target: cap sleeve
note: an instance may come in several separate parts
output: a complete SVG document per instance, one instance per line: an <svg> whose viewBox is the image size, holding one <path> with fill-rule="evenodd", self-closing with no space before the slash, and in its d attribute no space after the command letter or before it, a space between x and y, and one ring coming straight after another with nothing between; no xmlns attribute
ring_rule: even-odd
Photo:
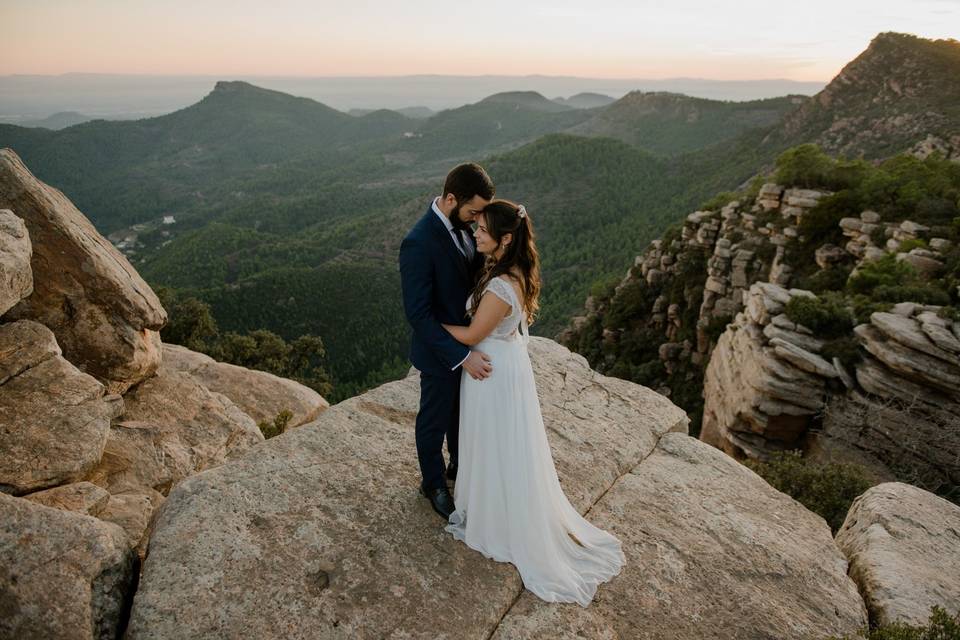
<svg viewBox="0 0 960 640"><path fill-rule="evenodd" d="M490 280L484 289L484 293L491 292L508 304L511 308L511 313L515 312L517 303L514 289L509 283L500 277L497 277Z"/></svg>

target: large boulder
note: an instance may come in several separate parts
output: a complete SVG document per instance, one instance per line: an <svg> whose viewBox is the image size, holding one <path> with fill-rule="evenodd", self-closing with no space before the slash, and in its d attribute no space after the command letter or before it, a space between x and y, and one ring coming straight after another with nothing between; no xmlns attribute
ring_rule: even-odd
<svg viewBox="0 0 960 640"><path fill-rule="evenodd" d="M288 427L296 427L314 419L330 405L318 392L295 381L268 373L218 361L206 355L179 345L163 344L163 359L164 365L190 374L210 390L225 395L257 422L272 421L282 411L289 410L292 414Z"/></svg>
<svg viewBox="0 0 960 640"><path fill-rule="evenodd" d="M59 191L36 179L11 149L0 149L0 208L10 208L25 221L33 249L31 264L34 283L33 293L9 311L12 318L36 320L53 330L67 360L104 382L110 392L119 393L153 374L161 360L159 331L166 321L166 314L155 294L118 250L99 234L87 218Z"/></svg>
<svg viewBox="0 0 960 640"><path fill-rule="evenodd" d="M317 421L275 437L244 457L182 481L159 511L131 621L130 638L227 637L241 635L264 638L362 637L387 634L441 637L487 637L520 589L520 578L511 565L492 562L451 538L425 500L417 495L419 480L413 425L419 401L419 382L416 374L330 407ZM593 373L582 358L545 339L533 339L530 344L548 431L561 481L574 505L584 512L628 469L650 452L663 432L686 429L687 417L664 397L636 385ZM173 619L169 611L190 612Z"/></svg>
<svg viewBox="0 0 960 640"><path fill-rule="evenodd" d="M63 357L52 332L42 324L23 320L0 325L0 490L8 493L21 494L61 484L82 480L101 458L112 419L123 413L123 399L117 395L105 395L105 387L93 377L80 371Z"/></svg>
<svg viewBox="0 0 960 640"><path fill-rule="evenodd" d="M4 314L12 307L33 292L33 279L30 265L32 250L26 226L20 218L7 209L0 209L0 315Z"/></svg>
<svg viewBox="0 0 960 640"><path fill-rule="evenodd" d="M874 624L887 624L897 621L915 625L926 625L933 605L945 608L952 616L960 612L960 506L909 484L890 482L872 487L854 501L835 540L850 561L850 576L858 583Z"/></svg>
<svg viewBox="0 0 960 640"><path fill-rule="evenodd" d="M245 456L180 482L160 508L131 618L128 638L233 637L287 638L426 637L488 638L498 632L508 637L556 637L578 628L588 637L656 636L674 621L694 636L729 637L752 633L756 626L799 639L805 633L851 631L867 617L825 523L727 456L686 436L687 417L666 399L644 387L591 372L583 359L546 339L535 338L529 343L547 432L562 485L575 508L623 539L629 560L623 572L601 588L591 608L542 606L522 592L520 577L511 565L494 562L453 539L417 491L419 477L412 429L420 395L417 374L332 406L316 421L272 439ZM696 615L683 619L688 607L697 605Z"/></svg>
<svg viewBox="0 0 960 640"><path fill-rule="evenodd" d="M174 484L194 473L219 465L229 458L238 456L252 446L263 442L264 437L254 421L224 395L210 391L190 375L164 365L149 379L132 388L124 397L126 408L123 419L112 423L100 462L90 475L90 480L114 494L141 491L148 488L166 494Z"/></svg>
<svg viewBox="0 0 960 640"><path fill-rule="evenodd" d="M127 543L122 528L95 518L41 505L28 500L0 494L0 637L22 640L66 640L113 638L121 635L136 579L137 560Z"/></svg>
<svg viewBox="0 0 960 640"><path fill-rule="evenodd" d="M648 457L617 481L587 515L597 525L614 533L623 541L627 564L624 573L605 587L590 608L555 607L525 591L503 619L494 638L810 638L850 633L867 624L867 614L855 583L846 576L847 561L834 544L826 521L775 489L749 469L713 447L683 434L666 434Z"/></svg>

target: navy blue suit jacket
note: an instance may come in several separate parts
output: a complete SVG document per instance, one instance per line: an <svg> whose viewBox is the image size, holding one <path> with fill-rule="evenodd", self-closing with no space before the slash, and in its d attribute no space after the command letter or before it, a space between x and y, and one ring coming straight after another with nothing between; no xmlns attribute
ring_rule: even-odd
<svg viewBox="0 0 960 640"><path fill-rule="evenodd" d="M484 259L474 246L474 260L470 264L456 247L450 233L430 206L423 217L413 226L401 244L399 260L404 311L412 330L410 360L417 369L424 373L435 375L451 375L453 368L466 358L470 348L455 340L440 324L469 325L465 311L467 299L473 287L476 274Z"/></svg>

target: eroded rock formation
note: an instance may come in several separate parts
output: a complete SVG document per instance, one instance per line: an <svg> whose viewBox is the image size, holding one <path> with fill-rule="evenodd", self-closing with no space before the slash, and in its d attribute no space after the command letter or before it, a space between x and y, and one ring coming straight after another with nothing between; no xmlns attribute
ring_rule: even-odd
<svg viewBox="0 0 960 640"><path fill-rule="evenodd" d="M122 393L131 386L153 374L160 362L160 328L166 323L166 314L155 294L128 262L92 225L61 192L37 180L10 149L0 149L0 209L9 209L24 222L32 244L33 292L8 312L9 319L28 319L42 323L52 330L66 358L81 370L94 376L106 385L109 392Z"/></svg>

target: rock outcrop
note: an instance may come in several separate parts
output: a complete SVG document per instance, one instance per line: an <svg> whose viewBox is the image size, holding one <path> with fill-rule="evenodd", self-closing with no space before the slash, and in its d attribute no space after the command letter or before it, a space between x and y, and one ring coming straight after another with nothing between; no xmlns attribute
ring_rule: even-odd
<svg viewBox="0 0 960 640"><path fill-rule="evenodd" d="M851 631L866 623L866 612L824 522L718 451L686 435L687 417L662 396L635 384L598 375L580 358L547 339L533 338L530 345L547 430L560 479L571 502L591 519L622 537L628 560L624 572L602 588L591 608L544 606L528 597L513 566L494 562L453 540L416 490L418 481L413 430L419 395L417 374L332 406L316 421L272 439L242 457L180 482L160 509L130 623L128 638L247 635L268 638L399 636L408 637L557 637L574 629L633 636L658 636L678 627L699 637L727 637L759 628L778 638ZM729 591L705 601L703 585L720 580Z"/></svg>
<svg viewBox="0 0 960 640"><path fill-rule="evenodd" d="M743 196L717 209L694 212L641 255L610 296L586 300L587 315L575 319L560 340L584 353L599 371L645 382L689 409L700 437L734 456L764 459L783 449L802 449L810 459L854 463L868 468L875 481L902 479L942 493L960 485L960 323L952 320L957 310L909 302L894 304L860 294L858 304L882 309L846 335L816 333L790 319L784 309L794 295L813 295L791 286L800 280L831 292L830 309L846 304L851 328L854 324L854 299L843 292L849 280L867 272L899 273L910 282L888 282L886 295L939 294L942 299L954 299L942 270L958 260L950 226L925 225L909 220L887 220L869 208L849 217L812 209L831 193L767 183L754 196ZM812 245L804 232L829 236L831 241ZM837 216L838 226L831 230L825 216ZM702 423L697 426L696 413L702 407ZM912 265L904 271L897 263Z"/></svg>
<svg viewBox="0 0 960 640"><path fill-rule="evenodd" d="M8 312L9 318L35 320L52 329L67 360L103 382L110 393L122 393L131 386L153 374L160 362L160 328L166 323L166 314L155 294L129 263L92 225L61 192L37 180L10 149L0 149L0 209L9 208L24 220L32 245L33 292Z"/></svg>
<svg viewBox="0 0 960 640"><path fill-rule="evenodd" d="M190 374L210 391L223 394L257 422L271 421L285 409L293 414L287 427L295 427L315 419L330 405L321 395L312 389L294 381L265 372L217 361L210 357L178 345L163 344L163 366Z"/></svg>
<svg viewBox="0 0 960 640"><path fill-rule="evenodd" d="M784 313L785 305L793 295L808 295L808 292L790 291L771 283L759 283L751 286L746 307L722 335L713 353L706 371L704 392L705 402L701 439L735 456L767 459L772 451L793 449L798 446L823 409L826 399L827 381L839 376L835 367L817 353L822 344L807 328L795 324Z"/></svg>
<svg viewBox="0 0 960 640"><path fill-rule="evenodd" d="M0 209L0 315L4 314L12 307L33 292L33 279L30 265L32 250L25 223L8 209Z"/></svg>
<svg viewBox="0 0 960 640"><path fill-rule="evenodd" d="M850 561L850 575L857 583L865 599L872 621L879 624L888 624L896 621L921 626L927 623L932 605L945 607L952 616L960 612L960 507L937 496L911 485L894 482L874 486L855 500L835 540Z"/></svg>
<svg viewBox="0 0 960 640"><path fill-rule="evenodd" d="M124 396L126 408L121 420L113 422L100 462L90 475L91 481L106 488L112 493L136 492L148 488L166 494L174 484L194 473L213 467L263 441L264 437L253 420L224 395L210 391L189 374L170 368L164 363L151 378L137 385Z"/></svg>
<svg viewBox="0 0 960 640"><path fill-rule="evenodd" d="M78 638L117 638L122 633L130 603L131 592L136 579L137 561L120 527L91 517L44 506L28 500L0 494L0 637L27 640L74 640Z"/></svg>
<svg viewBox="0 0 960 640"><path fill-rule="evenodd" d="M81 480L99 463L106 442L111 420L123 413L123 401L119 395L106 393L104 386L93 377L80 371L63 357L52 332L37 322L22 320L0 325L0 491L18 494Z"/></svg>

